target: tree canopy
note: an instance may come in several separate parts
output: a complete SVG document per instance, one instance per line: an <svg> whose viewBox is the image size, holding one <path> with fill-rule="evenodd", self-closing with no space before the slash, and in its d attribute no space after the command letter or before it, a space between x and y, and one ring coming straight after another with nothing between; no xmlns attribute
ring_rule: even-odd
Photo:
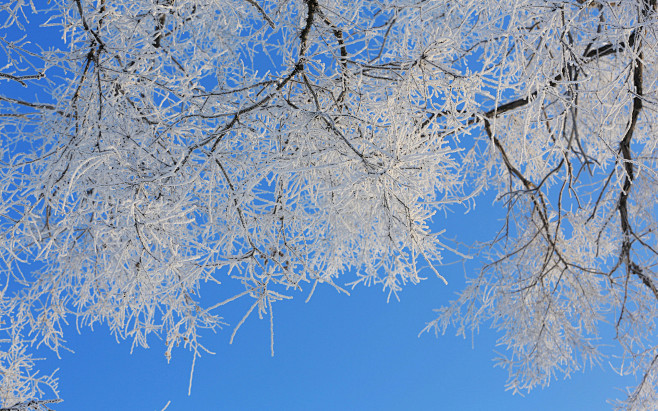
<svg viewBox="0 0 658 411"><path fill-rule="evenodd" d="M606 357L599 329L610 325L623 355L616 364L622 371L644 376L620 405L643 410L658 405L658 349L655 330L658 311L657 240L658 18L656 0L595 1L591 0L367 0L52 0L48 6L13 0L0 5L0 185L0 251L1 305L0 399L4 408L42 397L44 387L57 388L54 376L34 376L31 348L37 343L60 350L64 323L72 317L82 327L105 322L117 337L145 346L150 333L164 336L167 355L179 343L196 353L204 349L197 338L201 330L221 327L234 299L252 299L252 306L233 326L233 336L250 315L271 316L273 303L294 297L310 298L318 285L344 290L378 284L393 298L408 283L418 283L428 275L441 277L442 255L466 255L469 251L445 239L455 233L432 232L429 222L440 225L445 210L471 210L484 193L494 193L506 217L497 236L481 248L482 267L455 301L447 302L427 324L426 331L444 332L451 325L461 334L487 324L500 331L511 390L529 390ZM204 289L233 281L244 289L228 300L210 301L200 296ZM46 46L29 20L38 17L62 39Z"/></svg>

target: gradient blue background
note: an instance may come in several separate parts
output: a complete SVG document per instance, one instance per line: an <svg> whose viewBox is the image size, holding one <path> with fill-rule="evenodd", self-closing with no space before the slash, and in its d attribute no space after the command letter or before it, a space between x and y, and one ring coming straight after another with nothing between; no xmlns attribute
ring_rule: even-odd
<svg viewBox="0 0 658 411"><path fill-rule="evenodd" d="M624 396L617 388L635 384L634 379L617 376L607 364L554 381L548 389L538 389L523 397L504 390L508 371L493 366L497 335L486 328L472 338L454 337L454 328L438 339L432 334L417 335L426 322L433 318L432 310L447 302L464 284L464 266L457 264L441 269L449 282L447 286L433 276L415 286L406 286L397 301L386 302L386 294L376 287L357 287L349 297L327 286L318 288L308 304L304 302L309 286L293 300L275 303L275 357L270 356L269 320L252 315L238 332L233 345L228 343L232 330L229 326L215 335L208 333L202 340L217 355L203 355L196 363L191 397L187 392L192 355L183 349L176 350L170 365L165 359L163 342L153 338L150 351L138 348L130 355L130 342L116 343L106 329L84 330L79 336L71 326L69 345L76 353L63 353L61 360L49 360L42 365L59 369L61 396L65 401L56 410L160 410L171 400L168 410L597 410L612 408L607 400ZM445 228L466 240L489 237L500 222L496 220L496 212L483 200L485 206L468 215L458 211L446 219L437 217L436 229ZM227 306L223 315L235 325L249 306L249 299ZM353 279L348 273L343 282Z"/></svg>
<svg viewBox="0 0 658 411"><path fill-rule="evenodd" d="M205 355L197 360L191 396L187 394L192 355L179 348L167 365L164 342L155 338L150 339L151 350L136 348L131 355L131 342L117 343L105 327L99 326L93 331L84 328L79 335L73 325L66 330L67 346L76 353L62 351L60 360L43 348L38 353L47 359L38 364L45 373L59 368L61 404L52 406L56 410L160 410L170 401L169 410L598 410L611 408L606 400L624 395L615 388L636 384L633 378L622 378L612 372L608 364L573 375L570 379L554 381L549 388L536 390L524 397L504 391L507 370L493 367L497 335L485 329L471 340L453 336L454 329L437 339L431 334L417 335L427 322L433 319L432 309L447 303L464 285L464 266L457 264L441 268L441 273L450 281L447 286L428 271L426 282L405 287L398 302L393 297L389 304L380 288L357 287L349 297L327 286L318 288L309 303L303 302L311 289L309 285L292 300L275 303L275 357L270 356L269 320L252 315L238 333L233 346L228 343L233 327L228 327L216 334L206 333L202 340L216 355ZM447 235L468 243L490 239L500 224L500 209L491 207L491 197L480 199L477 209L466 216L461 209L448 216L438 215L435 220L435 230L447 229ZM251 303L246 299L229 305L220 313L234 326ZM30 35L44 44L58 42L59 34L53 30L35 29L40 19L34 19ZM12 94L18 87L3 80L1 93ZM472 275L481 261L465 266ZM353 274L346 274L342 283L353 281ZM455 261L448 252L445 261ZM27 92L25 99L35 98Z"/></svg>

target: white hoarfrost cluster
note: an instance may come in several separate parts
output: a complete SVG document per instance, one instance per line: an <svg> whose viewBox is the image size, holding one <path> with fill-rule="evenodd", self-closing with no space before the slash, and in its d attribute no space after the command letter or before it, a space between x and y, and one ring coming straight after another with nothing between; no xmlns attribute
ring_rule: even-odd
<svg viewBox="0 0 658 411"><path fill-rule="evenodd" d="M441 332L453 323L461 333L487 323L500 330L512 390L528 389L602 359L599 325L611 321L623 352L623 370L646 376L622 404L640 409L656 397L658 290L656 228L658 95L657 0L382 1L300 0L57 0L44 4L16 0L0 5L0 237L2 406L26 406L57 381L34 371L30 350L38 344L60 349L64 320L74 317L79 325L107 324L115 335L146 347L151 332L165 337L167 354L179 343L198 353L200 331L222 326L233 299L251 298L254 304L234 327L233 334L251 313L272 316L273 302L305 293L309 298L318 283L333 286L380 285L390 296L431 274L440 276L441 252L459 253L428 228L435 213L449 207L471 207L481 193L494 190L507 216L482 268L455 302L447 302L426 329ZM199 293L209 287L231 290L230 279L243 286L232 298L210 302ZM62 37L56 41L41 33L45 29Z"/></svg>

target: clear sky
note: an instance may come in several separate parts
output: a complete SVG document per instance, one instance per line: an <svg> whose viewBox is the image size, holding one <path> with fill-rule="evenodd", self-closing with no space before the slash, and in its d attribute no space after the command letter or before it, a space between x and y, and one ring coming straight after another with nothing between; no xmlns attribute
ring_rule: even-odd
<svg viewBox="0 0 658 411"><path fill-rule="evenodd" d="M84 328L78 335L73 322L67 330L68 347L76 353L62 351L60 360L44 348L38 352L47 359L38 364L44 373L59 368L61 404L52 406L56 410L162 410L170 400L169 410L597 410L611 408L605 401L624 395L615 388L634 384L634 379L617 377L608 364L576 374L564 382L561 375L546 389L538 389L523 397L504 390L508 371L493 367L497 334L484 328L473 340L455 337L453 328L437 339L431 334L417 335L427 322L433 319L432 309L447 303L464 284L464 266L457 264L442 268L441 272L449 282L447 286L427 271L427 280L418 285L408 285L400 294L400 301L386 302L386 294L376 287L357 287L349 297L328 287L319 287L308 303L303 302L310 291L310 284L291 301L275 303L275 357L270 356L269 320L252 315L237 334L234 344L229 344L232 325L215 334L206 333L202 340L216 355L204 355L197 360L191 395L187 394L192 355L183 349L175 350L172 361L167 365L164 341L151 338L151 349L136 348L131 355L131 342L117 343L105 327L99 326L93 331ZM440 214L435 220L435 230L447 229L447 234L468 242L489 239L500 223L489 199L481 199L476 210L465 217L460 209L446 218ZM227 305L223 315L234 327L248 307L249 299ZM343 279L343 284L355 279L347 274ZM446 261L455 260L447 252ZM476 268L477 262L466 269Z"/></svg>
<svg viewBox="0 0 658 411"><path fill-rule="evenodd" d="M454 329L436 339L433 334L418 335L425 322L432 319L432 309L448 301L463 286L464 268L458 264L442 268L442 272L449 282L447 286L435 277L403 289L399 301L386 302L386 295L378 288L357 287L349 297L328 287L319 287L309 302L303 303L310 286L292 300L275 303L275 357L270 356L269 320L252 315L238 332L234 344L228 345L232 327L227 327L215 335L207 333L202 340L217 355L204 355L196 361L191 397L187 393L192 354L182 349L176 351L170 364L165 360L163 340L151 339L151 350L137 348L130 354L130 342L115 343L106 328L86 329L78 336L73 326L69 330L69 346L76 354L64 352L61 359L43 362L44 369L59 368L61 396L66 400L55 410L160 410L171 400L168 410L559 410L596 410L612 408L605 400L623 396L616 388L633 384L633 379L618 377L607 364L575 374L566 382L561 376L548 388L535 390L523 397L504 390L507 374L506 370L494 367L496 333L484 328L473 340L454 336ZM485 199L475 212L464 217L460 211L446 219L437 217L437 229L443 227L468 239L485 238L497 224L494 213ZM227 306L224 317L235 325L248 308L249 299Z"/></svg>

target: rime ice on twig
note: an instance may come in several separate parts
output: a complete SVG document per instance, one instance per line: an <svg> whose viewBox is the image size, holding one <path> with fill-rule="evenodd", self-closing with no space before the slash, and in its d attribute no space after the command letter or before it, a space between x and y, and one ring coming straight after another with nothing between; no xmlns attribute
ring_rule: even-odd
<svg viewBox="0 0 658 411"><path fill-rule="evenodd" d="M454 321L461 333L491 319L509 353L500 362L509 368L511 390L528 389L602 358L596 338L601 320L612 320L630 370L645 373L645 381L628 399L638 404L655 394L653 323L656 317L656 123L656 0L595 1L491 0L446 2L305 0L278 2L255 0L107 0L74 2L52 2L47 25L61 27L65 41L60 50L40 51L21 33L15 39L0 35L0 47L10 64L0 69L0 82L38 91L41 101L0 93L0 259L0 269L7 286L1 302L11 309L8 332L23 327L38 342L57 350L63 342L62 324L74 316L78 327L105 322L116 336L146 347L150 333L164 336L167 356L181 343L198 356L200 331L222 327L232 301L251 298L247 315L234 317L231 341L250 313L268 317L274 347L273 303L324 285L343 291L342 285L380 285L391 298L407 285L438 274L442 253L460 254L428 227L434 213L473 206L479 194L494 189L508 214L480 276L427 327L440 331ZM0 6L0 29L13 34L26 28L30 3L19 1ZM3 380L6 390L38 395L23 371L14 373L26 387ZM218 302L208 300L211 287L234 294Z"/></svg>

